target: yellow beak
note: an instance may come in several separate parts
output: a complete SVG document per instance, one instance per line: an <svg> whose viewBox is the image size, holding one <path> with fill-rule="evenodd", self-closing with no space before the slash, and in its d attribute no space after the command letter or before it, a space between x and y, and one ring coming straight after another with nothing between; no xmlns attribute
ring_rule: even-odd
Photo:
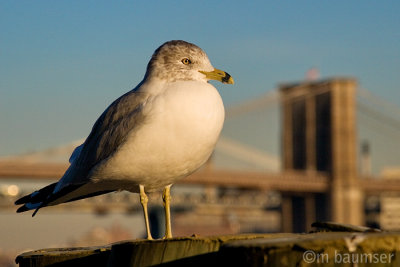
<svg viewBox="0 0 400 267"><path fill-rule="evenodd" d="M201 73L206 75L206 79L207 78L210 80L216 80L226 84L234 84L234 81L232 77L227 73L223 71L218 69L214 69L214 70L209 72L205 71L198 71Z"/></svg>

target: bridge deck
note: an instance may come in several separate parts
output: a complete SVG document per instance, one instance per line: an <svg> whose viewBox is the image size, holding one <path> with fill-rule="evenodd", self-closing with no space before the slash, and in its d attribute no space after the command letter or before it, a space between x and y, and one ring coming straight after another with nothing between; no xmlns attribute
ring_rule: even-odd
<svg viewBox="0 0 400 267"><path fill-rule="evenodd" d="M287 171L280 173L251 172L239 171L216 170L204 168L185 179L181 180L179 184L198 184L214 186L231 187L235 187L264 190L274 190L282 192L303 192L324 193L329 191L329 176L324 173L316 172ZM67 164L45 164L4 162L0 162L0 179L5 178L22 179L57 179L62 176L68 166ZM400 191L400 179L381 179L374 177L362 177L358 179L359 185L363 188L365 193L377 193L387 191Z"/></svg>

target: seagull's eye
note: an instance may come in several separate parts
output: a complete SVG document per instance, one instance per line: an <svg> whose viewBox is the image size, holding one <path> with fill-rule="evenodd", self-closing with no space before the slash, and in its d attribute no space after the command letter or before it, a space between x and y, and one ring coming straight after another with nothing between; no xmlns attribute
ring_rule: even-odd
<svg viewBox="0 0 400 267"><path fill-rule="evenodd" d="M192 63L190 59L188 58L184 58L183 60L182 58L182 63L186 65L188 65Z"/></svg>

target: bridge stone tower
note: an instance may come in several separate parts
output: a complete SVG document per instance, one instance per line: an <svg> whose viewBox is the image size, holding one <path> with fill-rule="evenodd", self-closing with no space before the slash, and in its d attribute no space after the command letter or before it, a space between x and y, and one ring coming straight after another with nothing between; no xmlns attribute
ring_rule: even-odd
<svg viewBox="0 0 400 267"><path fill-rule="evenodd" d="M356 146L355 90L357 85L356 80L351 78L335 78L321 81L281 85L280 90L282 98L282 135L283 165L285 171L296 170L309 172L316 171L328 173L330 180L330 190L326 194L326 202L324 209L329 211L326 218L340 223L363 224L363 199L362 192L357 184L358 174L357 175ZM322 209L316 207L315 211Z"/></svg>

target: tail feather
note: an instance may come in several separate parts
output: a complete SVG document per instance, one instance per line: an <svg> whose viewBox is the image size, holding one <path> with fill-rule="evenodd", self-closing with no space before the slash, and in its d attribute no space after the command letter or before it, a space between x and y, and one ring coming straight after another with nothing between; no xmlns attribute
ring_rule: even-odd
<svg viewBox="0 0 400 267"><path fill-rule="evenodd" d="M41 189L23 197L15 201L15 205L23 205L17 209L17 213L25 212L26 211L36 209L36 211L33 213L32 218L36 213L37 211L43 204L53 192L55 187L58 183L53 183Z"/></svg>
<svg viewBox="0 0 400 267"><path fill-rule="evenodd" d="M24 212L29 210L31 209L27 208L24 204L23 206L19 207L16 212L19 213Z"/></svg>
<svg viewBox="0 0 400 267"><path fill-rule="evenodd" d="M58 183L56 182L45 187L21 198L15 201L15 205L24 205L17 209L17 213L24 212L30 210L35 210L32 215L32 218L37 213L39 209L46 206L51 202L64 195L82 185L70 185L55 193L54 194L54 190Z"/></svg>
<svg viewBox="0 0 400 267"><path fill-rule="evenodd" d="M52 184L51 184L39 190L25 196L15 201L15 205L20 205L28 203L35 203L42 202L53 192L57 182Z"/></svg>
<svg viewBox="0 0 400 267"><path fill-rule="evenodd" d="M25 212L26 211L39 208L42 204L44 202L39 202L37 203L27 203L17 209L17 213ZM36 212L31 216L33 217L36 213Z"/></svg>
<svg viewBox="0 0 400 267"><path fill-rule="evenodd" d="M17 209L17 213L24 212L30 210L35 210L32 215L33 218L40 208L45 207L49 205L54 205L74 201L95 196L108 193L115 191L115 189L109 190L111 189L105 190L101 188L97 188L97 190L89 191L79 192L74 195L75 190L77 190L85 184L70 184L61 189L56 192L54 190L58 183L53 183L41 189L23 197L19 199L14 203L17 205L23 205Z"/></svg>

